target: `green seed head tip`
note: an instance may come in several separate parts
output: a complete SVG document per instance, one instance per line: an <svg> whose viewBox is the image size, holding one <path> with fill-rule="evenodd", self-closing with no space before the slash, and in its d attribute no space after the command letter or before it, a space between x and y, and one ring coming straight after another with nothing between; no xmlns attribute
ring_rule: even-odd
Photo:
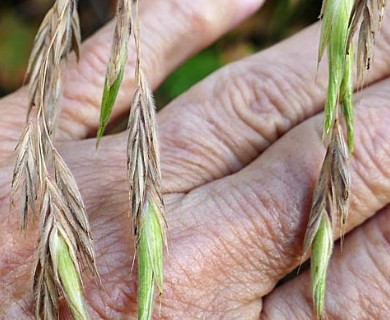
<svg viewBox="0 0 390 320"><path fill-rule="evenodd" d="M312 282L313 301L316 312L318 318L321 319L323 315L325 299L326 283L327 271L332 250L333 243L333 239L331 223L328 216L324 214L321 220L320 226L312 244L311 268Z"/></svg>
<svg viewBox="0 0 390 320"><path fill-rule="evenodd" d="M89 318L82 291L81 282L79 276L79 272L75 265L74 258L71 254L67 243L64 237L60 233L58 230L50 237L50 252L52 253L52 257L54 261L54 267L58 268L59 281L64 292L65 297L74 319L77 320L88 320Z"/></svg>
<svg viewBox="0 0 390 320"><path fill-rule="evenodd" d="M102 101L101 104L101 110L99 124L99 129L97 135L97 147L100 140L104 134L105 130L111 116L118 93L123 80L127 55L127 47L122 55L122 59L121 59L118 73L113 80L109 80L109 74L106 75ZM109 68L108 73L111 72ZM112 81L112 83L109 82Z"/></svg>
<svg viewBox="0 0 390 320"><path fill-rule="evenodd" d="M155 290L156 286L161 294L163 285L163 259L164 237L164 227L161 223L159 213L155 206L151 204L149 204L144 214L139 236L138 249L138 262L139 266L138 287L138 320L150 320L152 316L154 303Z"/></svg>
<svg viewBox="0 0 390 320"><path fill-rule="evenodd" d="M325 106L324 136L328 135L333 124L338 103L342 100L342 83L344 80L346 68L350 69L348 58L346 54L347 50L346 46L348 37L350 15L352 10L353 0L347 0L341 1L337 0L324 0L322 12L322 18L323 16L320 44L319 55L320 60L326 48L328 49L329 77L327 100Z"/></svg>

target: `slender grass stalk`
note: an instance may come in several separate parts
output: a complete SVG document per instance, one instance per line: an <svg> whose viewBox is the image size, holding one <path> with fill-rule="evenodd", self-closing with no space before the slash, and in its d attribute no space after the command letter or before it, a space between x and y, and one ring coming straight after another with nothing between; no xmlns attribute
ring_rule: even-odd
<svg viewBox="0 0 390 320"><path fill-rule="evenodd" d="M83 260L97 278L97 273L90 229L84 205L74 177L57 151L53 144L57 122L61 92L61 60L68 55L72 48L78 56L80 41L80 30L76 4L76 0L57 0L47 14L39 29L30 58L26 78L29 82L29 102L27 116L28 124L18 143L11 193L11 205L13 205L16 191L21 188L21 228L26 230L29 210L34 212L39 211L40 222L38 247L34 271L34 281L33 288L35 299L35 313L37 319L55 319L59 317L58 302L60 295L64 296L75 319L89 319L83 297L80 264ZM49 173L54 170L54 177Z"/></svg>
<svg viewBox="0 0 390 320"><path fill-rule="evenodd" d="M119 0L117 11L117 23L114 36L111 56L107 71L105 89L104 87L99 130L97 135L100 139L109 120L122 79L126 63L128 41L131 29L134 38L136 49L136 57L135 75L137 86L131 106L128 124L129 135L127 146L127 162L129 189L130 211L132 218L133 231L136 242L136 253L138 260L138 320L148 320L152 318L156 287L161 295L163 288L163 250L166 242L165 237L166 224L164 218L164 209L161 191L161 174L156 130L155 105L153 97L142 68L141 60L140 29L138 11L138 0Z"/></svg>

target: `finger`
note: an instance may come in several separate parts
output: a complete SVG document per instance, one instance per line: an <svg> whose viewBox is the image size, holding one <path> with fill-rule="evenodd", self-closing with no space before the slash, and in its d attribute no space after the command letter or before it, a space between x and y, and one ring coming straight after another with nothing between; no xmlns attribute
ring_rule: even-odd
<svg viewBox="0 0 390 320"><path fill-rule="evenodd" d="M225 293L236 292L237 299L242 302L258 301L260 297L270 292L277 282L297 266L301 260L303 238L306 228L314 184L318 177L325 150L321 140L322 124L322 117L316 116L292 130L271 147L249 166L237 173L196 189L177 201L176 206L181 209L173 210L167 218L171 236L170 257L176 264L194 266L194 270L181 270L175 272L167 286L173 300L165 299L165 303L173 308L175 297L183 297L181 308L186 304L193 306L190 295L185 295L191 284L196 284L198 289L209 293L210 300L200 301L198 307L214 307L220 309L229 308L229 300ZM390 134L388 123L390 94L387 88L390 84L390 79L363 92L364 97L357 108L356 139L356 152L352 162L352 179L353 183L350 214L347 224L348 230L360 224L389 202L390 192L390 143L386 137ZM191 272L187 286L177 287L174 282ZM207 262L198 267L196 262L199 255Z"/></svg>
<svg viewBox="0 0 390 320"><path fill-rule="evenodd" d="M390 289L390 208L387 208L363 225L354 231L347 237L342 249L338 245L331 261L328 273L326 303L325 307L327 319L386 319L390 313L390 307L389 303ZM303 274L281 286L274 291L265 299L263 304L264 308L261 315L260 320L275 319L300 319L311 319L312 311L310 276L309 269Z"/></svg>
<svg viewBox="0 0 390 320"><path fill-rule="evenodd" d="M291 38L246 60L228 66L210 77L176 100L161 112L159 125L161 136L161 146L166 160L163 164L165 173L176 178L176 185L171 187L188 190L224 176L236 172L252 161L263 151L287 131L309 117L323 109L326 96L327 74L327 63L323 60L317 73L317 41L320 29L318 24L303 31ZM372 83L390 74L390 61L388 53L390 48L390 7L381 34L376 43L374 68L366 74L368 83Z"/></svg>
<svg viewBox="0 0 390 320"><path fill-rule="evenodd" d="M145 72L148 77L153 88L157 87L167 75L191 55L208 45L256 10L261 4L263 0L249 0L185 1L171 0L167 1L149 0L140 2L140 16L142 35L142 50ZM100 106L107 63L110 55L113 31L113 22L83 43L79 64L72 57L65 69L62 104L63 108L60 123L62 138L81 138L96 131L98 124ZM134 46L132 42L123 87L118 98L113 114L113 121L128 110L132 93L135 87L134 80ZM19 124L17 129L20 131L25 120L26 90L21 91L6 100L5 108L1 110L3 116Z"/></svg>

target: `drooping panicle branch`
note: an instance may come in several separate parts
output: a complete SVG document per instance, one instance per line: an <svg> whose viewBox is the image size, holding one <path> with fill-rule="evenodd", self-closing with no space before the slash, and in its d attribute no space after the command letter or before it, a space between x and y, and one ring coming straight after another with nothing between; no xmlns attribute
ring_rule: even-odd
<svg viewBox="0 0 390 320"><path fill-rule="evenodd" d="M56 319L59 315L58 302L60 295L64 296L75 319L89 319L83 296L80 266L85 263L93 275L98 277L97 273L90 229L84 205L74 177L58 153L53 144L59 109L62 82L61 77L61 69L62 59L66 59L72 48L78 57L80 42L80 28L75 0L57 0L44 19L36 36L28 67L26 79L29 83L28 124L19 141L12 185L11 198L15 197L17 189L21 188L21 225L24 230L27 226L29 209L34 212L38 208L40 223L37 256L35 265L33 290L36 301L36 319ZM50 174L54 170L54 177Z"/></svg>
<svg viewBox="0 0 390 320"><path fill-rule="evenodd" d="M128 125L129 132L127 152L127 158L129 179L130 203L135 238L137 242L138 266L138 319L149 320L152 316L156 286L161 294L163 287L163 251L166 240L166 225L164 217L164 209L161 191L161 174L157 139L155 108L154 100L142 68L140 33L138 14L138 1L134 1L132 14L133 29L137 54L136 75L138 86L133 99Z"/></svg>
<svg viewBox="0 0 390 320"><path fill-rule="evenodd" d="M322 319L324 312L326 277L333 244L333 230L335 226L334 222L339 221L341 239L343 239L348 214L351 185L349 167L349 156L354 150L353 82L354 52L353 37L359 28L357 51L357 78L359 86L363 86L363 71L370 68L372 60L375 37L379 30L384 14L385 0L324 0L321 11L322 27L318 58L319 62L327 48L328 58L329 77L327 98L325 106L325 115L323 135L327 144L327 152L314 193L313 202L304 242L304 255L312 247L311 265L313 300L317 318ZM346 128L348 147L345 141L340 120L342 114Z"/></svg>

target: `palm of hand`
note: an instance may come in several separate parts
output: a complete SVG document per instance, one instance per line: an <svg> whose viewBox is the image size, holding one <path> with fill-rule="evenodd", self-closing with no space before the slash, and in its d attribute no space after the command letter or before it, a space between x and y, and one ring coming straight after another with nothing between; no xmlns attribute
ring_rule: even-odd
<svg viewBox="0 0 390 320"><path fill-rule="evenodd" d="M311 317L309 274L305 272L293 280L275 289L276 283L299 264L312 190L323 158L321 135L322 116L313 116L321 110L325 97L326 75L321 68L315 83L315 49L312 45L316 28L311 28L291 39L253 57L226 67L207 79L173 102L158 115L164 192L167 212L169 252L166 259L165 288L161 303L160 318L175 319L303 319ZM98 267L107 292L103 292L91 280L86 280L86 292L92 319L119 319L136 315L136 274L131 273L133 249L128 214L128 200L125 167L125 133L104 138L97 153L94 139L83 139L97 128L100 90L108 54L111 29L107 28L85 44L82 59L77 67L73 62L66 72L59 149L77 179L88 209L98 258ZM388 251L390 211L386 209L347 236L342 254L338 247L331 264L328 291L328 311L331 318L363 319L370 311L375 319L382 319L389 311L387 301L390 291L389 282L379 290L375 290L384 276L389 278L390 260L385 256ZM13 209L7 219L14 146L24 125L26 89L1 100L1 195L0 278L3 285L0 289L0 317L10 319L32 318L31 271L37 232L32 220L26 235L19 233L17 208ZM357 147L353 168L354 186L349 228L356 227L388 204L390 183L390 147L386 139L389 96L384 89L389 80L390 66L384 45L377 49L376 64L381 67L370 72L370 83L381 80L364 91L359 105L371 105L357 108ZM152 82L155 86L186 56L208 43L228 28L227 20L218 16L218 4L202 4L202 12L211 12L207 19L184 0L174 12L178 19L189 20L183 25L168 26L176 37L168 44L162 39L154 39L153 46L160 46L166 59L156 58L149 42L145 43L145 59ZM145 42L160 31L150 16L157 11L163 13L171 9L168 2L145 2L143 13ZM125 111L133 89L132 68L128 68L126 88L120 95L115 117L119 118ZM183 47L188 33L197 39ZM231 19L234 9L232 4L225 14ZM385 25L383 44L390 37Z"/></svg>

